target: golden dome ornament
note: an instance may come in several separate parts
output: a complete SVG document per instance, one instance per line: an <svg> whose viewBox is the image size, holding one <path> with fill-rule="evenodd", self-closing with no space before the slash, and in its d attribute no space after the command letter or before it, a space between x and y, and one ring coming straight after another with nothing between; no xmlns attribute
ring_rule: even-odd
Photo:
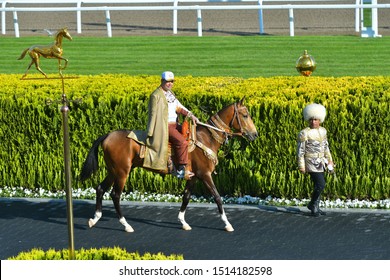
<svg viewBox="0 0 390 280"><path fill-rule="evenodd" d="M311 55L308 54L307 50L305 50L303 55L299 57L296 63L296 68L298 72L302 75L307 77L311 75L314 71L316 68L316 63L314 59Z"/></svg>

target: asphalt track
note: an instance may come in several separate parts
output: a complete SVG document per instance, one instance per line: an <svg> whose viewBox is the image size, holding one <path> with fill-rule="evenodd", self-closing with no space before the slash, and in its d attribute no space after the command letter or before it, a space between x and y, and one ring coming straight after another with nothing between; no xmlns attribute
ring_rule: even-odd
<svg viewBox="0 0 390 280"><path fill-rule="evenodd" d="M390 260L390 210L327 209L327 216L311 217L307 209L298 207L268 207L224 205L227 216L235 229L234 233L224 232L224 223L220 220L215 204L202 204L190 203L185 219L192 227L192 231L183 231L177 219L179 203L122 202L124 215L135 230L134 234L125 232L117 218L111 201L103 201L103 216L94 228L89 228L87 222L94 214L94 201L86 200L73 200L74 240L75 249L83 249L120 246L130 252L148 253L180 254L187 260ZM59 250L69 247L69 241L66 200L56 199L30 199L0 198L0 259L4 260L21 252L37 248L45 250L52 248Z"/></svg>

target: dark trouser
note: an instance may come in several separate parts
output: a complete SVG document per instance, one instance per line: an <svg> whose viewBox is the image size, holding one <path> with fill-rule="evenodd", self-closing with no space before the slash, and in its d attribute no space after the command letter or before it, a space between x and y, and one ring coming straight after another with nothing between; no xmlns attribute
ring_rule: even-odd
<svg viewBox="0 0 390 280"><path fill-rule="evenodd" d="M325 187L326 182L325 181L325 176L324 172L312 172L308 174L310 174L312 182L314 183L314 190L311 198L313 202L319 200L321 194Z"/></svg>
<svg viewBox="0 0 390 280"><path fill-rule="evenodd" d="M320 211L319 207L319 203L321 194L325 187L326 182L325 180L325 176L324 172L310 172L311 179L314 184L314 189L312 193L311 200L308 206L312 213L316 215L320 214L324 214L324 212Z"/></svg>
<svg viewBox="0 0 390 280"><path fill-rule="evenodd" d="M169 141L171 144L174 150L175 159L174 162L179 165L187 165L188 161L188 144L184 137L182 135L178 130L178 125L174 123L169 123L168 127L169 137Z"/></svg>

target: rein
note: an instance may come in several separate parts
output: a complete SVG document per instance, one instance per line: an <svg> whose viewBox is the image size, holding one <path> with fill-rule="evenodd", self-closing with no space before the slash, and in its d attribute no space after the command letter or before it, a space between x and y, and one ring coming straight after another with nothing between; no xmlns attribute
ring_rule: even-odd
<svg viewBox="0 0 390 280"><path fill-rule="evenodd" d="M218 114L214 114L208 122L211 124L201 123L203 122L198 122L198 124L202 125L208 128L211 133L213 137L218 143L223 144L228 142L228 137L239 136L243 136L242 130L242 126L241 121L238 115L238 110L236 102L234 105L234 115L229 125L229 126L220 118ZM232 126L235 119L237 119L240 128L240 132L239 133L235 133L229 128ZM226 137L222 138L216 131L223 133L223 134Z"/></svg>
<svg viewBox="0 0 390 280"><path fill-rule="evenodd" d="M198 121L195 125L198 124L207 127L210 132L212 136L218 143L222 145L228 142L228 137L239 136L243 136L242 125L240 119L238 115L238 110L236 102L234 105L234 115L228 126L219 116L218 113L213 116L208 120L209 124ZM195 138L194 139L194 144L204 151L205 155L216 165L218 164L218 157L216 153L211 149L206 146ZM240 133L234 133L230 127L232 127L234 121L236 117L240 128ZM217 132L223 133L224 138L220 136Z"/></svg>
<svg viewBox="0 0 390 280"><path fill-rule="evenodd" d="M214 126L210 125L209 124L198 121L196 124L197 124L213 129L217 131L222 132L224 133L225 131L218 128Z"/></svg>

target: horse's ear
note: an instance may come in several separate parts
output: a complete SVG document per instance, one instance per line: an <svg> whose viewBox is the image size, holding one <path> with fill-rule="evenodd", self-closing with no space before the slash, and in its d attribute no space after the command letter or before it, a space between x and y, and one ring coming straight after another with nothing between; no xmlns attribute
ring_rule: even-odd
<svg viewBox="0 0 390 280"><path fill-rule="evenodd" d="M243 105L245 99L245 95L240 101L239 104L242 105Z"/></svg>

